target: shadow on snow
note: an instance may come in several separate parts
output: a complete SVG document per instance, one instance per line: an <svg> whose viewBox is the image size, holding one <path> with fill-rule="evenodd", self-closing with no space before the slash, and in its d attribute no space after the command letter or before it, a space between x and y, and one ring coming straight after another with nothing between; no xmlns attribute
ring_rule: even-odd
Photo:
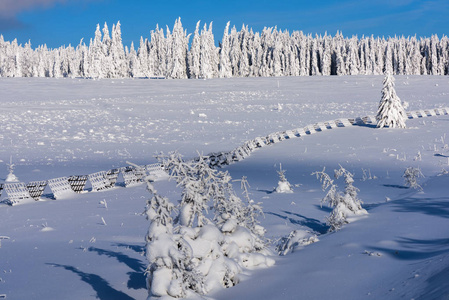
<svg viewBox="0 0 449 300"><path fill-rule="evenodd" d="M87 251L95 252L99 255L104 255L108 257L117 259L121 263L126 264L129 268L133 270L133 272L128 272L129 278L127 285L128 288L133 289L146 289L146 282L144 272L145 274L146 266L142 261L128 256L120 252L116 252L108 250L91 247ZM121 244L124 246L133 249L138 249L138 246L142 251L142 247L136 245L135 246L125 245Z"/></svg>
<svg viewBox="0 0 449 300"><path fill-rule="evenodd" d="M396 200L392 203L396 212L410 212L421 213L429 215L434 216L445 218L449 218L449 197L440 197L438 198L422 198L418 199L414 198L407 198Z"/></svg>
<svg viewBox="0 0 449 300"><path fill-rule="evenodd" d="M268 214L287 220L293 224L304 226L305 226L309 228L318 233L323 234L328 232L329 226L328 226L324 223L312 218L309 218L300 214L286 211L281 211L287 215L282 215L278 213L270 212L266 212L266 214ZM293 218L288 215L291 215L298 218Z"/></svg>
<svg viewBox="0 0 449 300"><path fill-rule="evenodd" d="M87 273L83 272L72 266L56 264L47 264L55 267L59 267L72 272L80 277L82 281L86 282L88 284L94 289L97 294L97 298L102 299L124 299L124 300L128 299L132 300L133 298L122 292L114 289L110 285L106 280L99 276L95 274Z"/></svg>
<svg viewBox="0 0 449 300"><path fill-rule="evenodd" d="M442 254L449 253L449 239L441 239L423 240L407 238L400 238L396 241L400 246L397 248L393 248L371 247L372 250L376 251L380 251L400 260L419 260L428 259Z"/></svg>

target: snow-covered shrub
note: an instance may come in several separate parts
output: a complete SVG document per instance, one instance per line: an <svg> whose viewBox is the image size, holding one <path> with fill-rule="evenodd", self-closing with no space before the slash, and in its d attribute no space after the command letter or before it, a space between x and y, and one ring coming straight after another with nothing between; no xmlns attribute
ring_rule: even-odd
<svg viewBox="0 0 449 300"><path fill-rule="evenodd" d="M360 212L367 212L361 207L362 202L358 197L358 193L359 189L353 186L354 181L353 176L354 175L345 169L340 165L340 169L334 170L334 175L337 180L341 177L345 178L344 179L345 185L344 197L349 198L345 202L350 210L355 213Z"/></svg>
<svg viewBox="0 0 449 300"><path fill-rule="evenodd" d="M328 190L327 194L322 200L322 204L325 203L334 208L326 221L327 225L330 226L330 231L335 231L340 229L345 224L349 223L354 217L367 214L367 211L361 207L362 202L357 196L358 189L353 186L354 179L353 178L353 174L348 171L341 166L339 169L334 170L334 177L337 179L344 176L345 186L344 194L337 190L337 186L331 178L325 171L325 167L322 172L315 172L311 175L316 175L322 184L323 191Z"/></svg>
<svg viewBox="0 0 449 300"><path fill-rule="evenodd" d="M277 251L279 255L286 255L295 251L296 250L301 249L305 246L319 241L318 237L314 234L310 232L301 230L293 230L288 237L284 237L280 239L276 247L276 251Z"/></svg>
<svg viewBox="0 0 449 300"><path fill-rule="evenodd" d="M333 207L337 205L339 201L340 192L337 191L337 186L338 185L334 184L334 180L325 172L325 168L323 168L323 171L318 172L314 172L310 175L316 175L317 179L319 179L322 185L322 190L324 191L328 190L326 196L321 200L321 204L329 203L329 206Z"/></svg>
<svg viewBox="0 0 449 300"><path fill-rule="evenodd" d="M404 181L406 186L422 191L422 188L418 183L417 179L424 176L419 168L412 167L408 167L404 172L405 173L401 176L404 177Z"/></svg>
<svg viewBox="0 0 449 300"><path fill-rule="evenodd" d="M261 205L263 203L256 203L251 199L249 191L250 186L247 180L247 176L243 176L241 180L241 186L243 197L247 203L244 209L244 221L245 227L249 229L254 235L257 239L256 240L255 248L259 251L263 251L266 245L265 240L265 230L260 224L259 217L264 216L263 211Z"/></svg>
<svg viewBox="0 0 449 300"><path fill-rule="evenodd" d="M171 204L167 198L159 196L147 176L146 180L148 188L153 197L147 202L146 216L151 221L147 235L146 255L149 262L147 279L149 298L182 298L205 294L220 287L229 287L239 283L239 275L244 268L259 266L270 266L275 263L268 255L264 236L264 230L255 220L259 206L249 203L245 205L232 189L231 178L227 172L221 172L210 168L206 158L200 156L197 160L185 161L179 153L159 156L161 163L182 189L181 199L177 205ZM209 202L213 202L214 217L210 220L208 212Z"/></svg>
<svg viewBox="0 0 449 300"><path fill-rule="evenodd" d="M280 170L278 171L277 172L279 176L278 186L276 187L275 191L278 193L293 193L293 189L291 185L288 181L285 175L286 171L287 170L283 170L281 164L280 166Z"/></svg>
<svg viewBox="0 0 449 300"><path fill-rule="evenodd" d="M406 126L405 122L407 118L407 116L402 103L400 99L397 95L395 91L394 84L394 78L391 73L387 73L383 82L382 97L380 101L376 118L377 120L377 127L382 128L387 126L390 128L405 128Z"/></svg>
<svg viewBox="0 0 449 300"><path fill-rule="evenodd" d="M19 180L17 176L14 173L15 164L13 164L12 159L12 155L10 158L10 163L8 164L7 165L9 173L8 174L5 180L5 182L19 182Z"/></svg>

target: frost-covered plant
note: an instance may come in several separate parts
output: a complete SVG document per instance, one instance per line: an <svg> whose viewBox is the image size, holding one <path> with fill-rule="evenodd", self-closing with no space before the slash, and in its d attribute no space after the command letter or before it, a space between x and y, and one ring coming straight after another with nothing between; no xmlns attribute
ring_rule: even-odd
<svg viewBox="0 0 449 300"><path fill-rule="evenodd" d="M337 191L337 186L338 185L334 184L334 180L325 172L325 168L324 166L323 171L318 172L313 172L312 175L316 175L317 179L321 182L322 186L322 190L324 191L328 190L326 196L321 200L321 204L326 204L327 202L330 207L334 207L340 202L339 199L341 195L339 191Z"/></svg>
<svg viewBox="0 0 449 300"><path fill-rule="evenodd" d="M182 275L179 268L180 262L184 260L178 246L177 241L173 232L173 222L171 214L174 207L166 198L159 195L147 176L145 180L147 184L147 189L153 197L147 201L145 214L150 223L146 238L146 256L149 263L147 270L147 286L150 296L159 297L169 295L173 297L180 297L184 296L182 285Z"/></svg>
<svg viewBox="0 0 449 300"><path fill-rule="evenodd" d="M146 216L151 221L147 236L147 258L149 262L147 277L149 297L182 298L205 294L219 287L229 287L238 283L242 268L260 265L270 266L275 262L265 255L266 249L264 244L259 243L260 239L248 226L248 209L232 189L231 178L227 172L220 172L210 168L203 156L195 160L185 161L179 153L158 156L162 164L182 189L181 199L175 207L168 199L158 195L148 177L146 179L148 190L153 196L147 203ZM215 213L213 221L207 218L207 206L212 200Z"/></svg>
<svg viewBox="0 0 449 300"><path fill-rule="evenodd" d="M325 167L322 172L315 172L311 175L316 175L322 184L323 191L328 190L326 196L322 199L322 203L328 203L329 206L334 208L329 216L326 220L327 225L330 226L330 231L335 231L340 229L345 224L349 223L349 218L358 215L368 214L366 213L368 212L361 207L362 201L357 196L358 189L353 186L354 179L353 178L353 174L348 171L341 166L340 168L334 171L334 177L337 179L344 176L345 186L345 190L343 194L337 190L337 186L331 178L325 171Z"/></svg>
<svg viewBox="0 0 449 300"><path fill-rule="evenodd" d="M260 225L259 217L264 216L262 208L260 203L255 203L251 198L249 192L250 185L249 184L246 176L243 176L241 180L241 187L244 199L246 200L247 204L246 208L244 210L245 227L247 228L257 237L256 242L256 250L262 250L266 246L265 239L265 231L266 231L264 227Z"/></svg>
<svg viewBox="0 0 449 300"><path fill-rule="evenodd" d="M326 220L327 225L330 226L330 231L334 231L340 229L342 225L348 223L344 209L344 204L343 206L344 199L340 191L337 190L337 186L331 178L325 171L324 167L323 170L324 171L311 173L316 176L321 182L323 191L328 190L326 195L321 201L321 205L327 203L329 206L334 208L329 216Z"/></svg>
<svg viewBox="0 0 449 300"><path fill-rule="evenodd" d="M175 179L178 185L182 187L182 195L180 203L180 213L178 217L180 225L191 227L195 225L195 220L198 226L202 226L210 223L210 222L205 215L208 209L207 202L210 195L209 183L213 176L213 169L211 169L206 161L200 156L198 161L184 161L181 154L175 152L165 156L160 156L159 158L162 164L169 172L170 178Z"/></svg>
<svg viewBox="0 0 449 300"><path fill-rule="evenodd" d="M345 202L348 209L357 214L359 212L364 210L361 205L362 201L358 197L358 193L359 189L353 186L354 181L353 174L345 169L340 165L340 169L334 171L335 178L338 179L343 176L345 183L345 189L343 197L347 198Z"/></svg>
<svg viewBox="0 0 449 300"><path fill-rule="evenodd" d="M298 230L294 230L286 237L282 237L279 241L276 247L276 251L277 251L279 255L286 255L293 252L298 249L300 249L308 245L319 241L318 237L314 234L307 231Z"/></svg>
<svg viewBox="0 0 449 300"><path fill-rule="evenodd" d="M292 193L293 191L293 189L291 185L288 181L285 175L286 172L287 171L282 169L282 165L280 163L280 170L278 171L277 172L279 176L279 178L278 185L275 190L278 193Z"/></svg>
<svg viewBox="0 0 449 300"><path fill-rule="evenodd" d="M394 78L391 73L387 73L385 77L383 82L382 97L380 101L376 118L377 120L377 127L382 128L387 126L390 128L407 128L405 123L407 116L402 103L400 99L397 95L394 86Z"/></svg>
<svg viewBox="0 0 449 300"><path fill-rule="evenodd" d="M421 186L418 183L417 179L424 176L419 168L412 167L408 167L404 172L405 173L401 176L405 178L404 179L405 185L411 188L413 188L421 191L423 190Z"/></svg>
<svg viewBox="0 0 449 300"><path fill-rule="evenodd" d="M14 174L15 164L13 164L12 159L12 155L10 158L10 163L8 164L7 165L9 173L8 174L6 180L5 178L5 182L17 182L19 181L18 177Z"/></svg>

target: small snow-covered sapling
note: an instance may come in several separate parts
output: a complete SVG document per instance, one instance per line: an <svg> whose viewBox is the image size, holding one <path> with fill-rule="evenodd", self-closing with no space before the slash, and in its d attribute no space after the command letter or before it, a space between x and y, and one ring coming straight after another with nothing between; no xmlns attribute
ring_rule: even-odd
<svg viewBox="0 0 449 300"><path fill-rule="evenodd" d="M418 183L417 179L424 176L420 169L421 168L413 167L409 167L403 172L405 173L401 176L405 178L404 179L405 185L411 188L413 188L421 191L423 190L421 186Z"/></svg>
<svg viewBox="0 0 449 300"><path fill-rule="evenodd" d="M278 193L292 193L293 191L292 185L289 183L285 175L286 172L287 171L282 169L282 165L280 163L280 170L278 171L277 172L279 176L278 186L276 187L275 191Z"/></svg>
<svg viewBox="0 0 449 300"><path fill-rule="evenodd" d="M346 186L343 194L337 190L337 186L332 178L325 172L325 168L320 172L315 172L311 175L316 175L322 184L323 191L328 190L327 195L320 201L323 203L328 203L329 206L334 208L325 222L330 226L330 231L335 231L340 229L345 224L349 223L348 217L352 217L357 215L368 214L361 206L361 202L357 196L358 189L353 186L353 174L348 171L341 166L339 169L334 170L334 176L336 180L343 176Z"/></svg>

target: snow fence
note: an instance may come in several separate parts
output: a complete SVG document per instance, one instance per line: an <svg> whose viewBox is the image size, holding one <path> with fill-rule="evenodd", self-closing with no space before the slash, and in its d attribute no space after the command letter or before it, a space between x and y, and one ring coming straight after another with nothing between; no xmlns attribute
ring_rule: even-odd
<svg viewBox="0 0 449 300"><path fill-rule="evenodd" d="M155 178L159 178L167 176L164 167L157 163L153 164L140 166L129 166L107 171L102 171L86 175L75 175L57 178L46 181L34 181L26 184L21 182L0 184L0 198L4 189L8 197L2 201L12 205L31 200L40 200L47 185L49 186L51 191L50 198L59 199L76 196L76 194L90 192L97 192L107 190L116 187L119 175L122 174L125 188L141 183L146 175L151 175ZM219 167L243 160L251 154L254 150L278 143L284 140L310 135L315 133L340 127L361 126L377 125L376 117L372 115L369 116L352 118L343 118L317 123L303 127L269 134L263 137L257 137L228 152L211 153L205 157L211 167ZM449 107L442 108L419 110L407 112L408 119L445 115L449 115ZM90 191L86 189L87 182L90 182L91 187Z"/></svg>
<svg viewBox="0 0 449 300"><path fill-rule="evenodd" d="M231 151L214 153L207 155L206 159L208 159L210 167L219 167L243 160L258 148L262 148L282 141L288 139L305 136L339 127L362 126L377 125L376 116L372 115L368 115L370 116L351 118L342 118L330 121L320 122L300 128L293 129L280 132L272 133L264 137L257 137L247 142ZM427 109L407 112L407 117L410 119L444 115L449 115L449 107L445 108Z"/></svg>
<svg viewBox="0 0 449 300"><path fill-rule="evenodd" d="M32 200L36 201L40 200L47 186L50 188L51 192L47 197L58 199L72 197L80 193L95 192L107 190L117 186L117 180L120 174L122 174L125 188L141 183L146 176L150 174L154 178L162 178L166 176L165 169L158 163L154 164L139 166L129 166L116 169L112 169L108 171L102 171L86 175L74 175L67 177L62 177L51 179L47 181L34 181L26 184L22 182L8 182L0 185L0 198L4 189L7 197L2 201L4 202L13 205ZM86 186L89 181L91 185L91 189L87 191Z"/></svg>

